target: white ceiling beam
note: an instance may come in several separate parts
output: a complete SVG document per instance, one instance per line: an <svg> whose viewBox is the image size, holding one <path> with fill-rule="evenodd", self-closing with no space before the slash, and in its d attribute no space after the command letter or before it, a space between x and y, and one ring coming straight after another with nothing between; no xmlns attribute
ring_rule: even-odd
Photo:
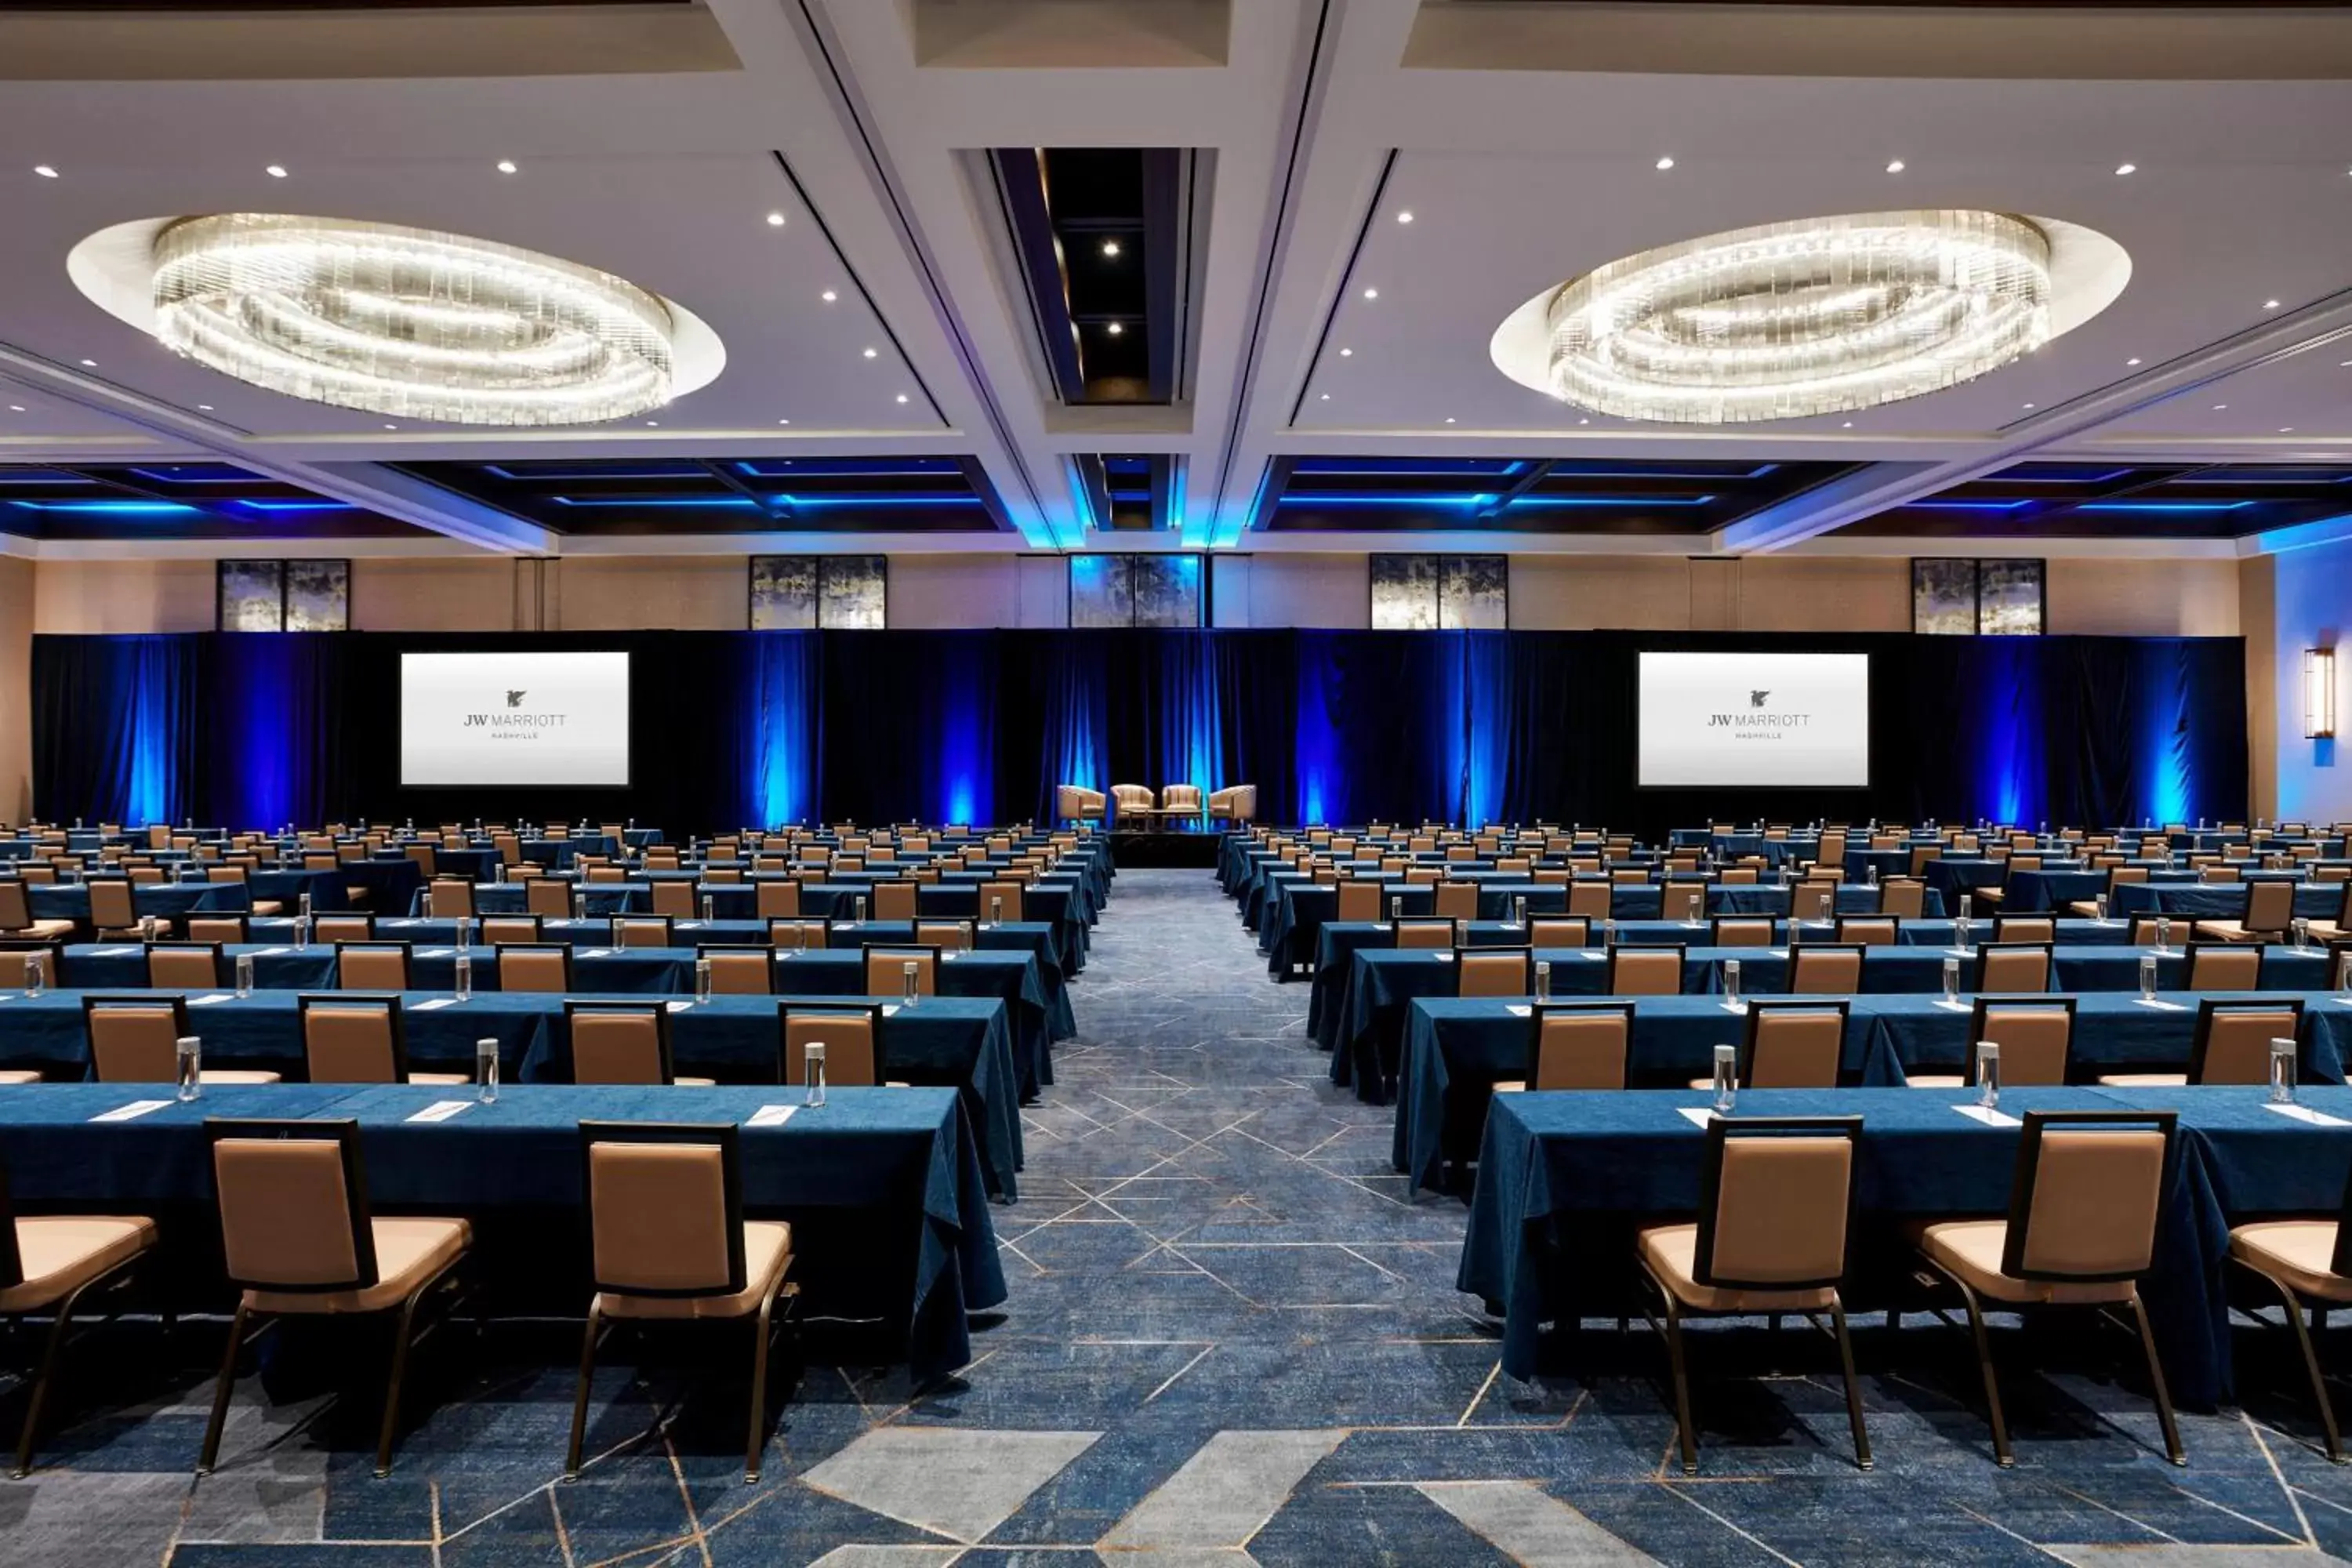
<svg viewBox="0 0 2352 1568"><path fill-rule="evenodd" d="M2352 290L2347 289L2285 315L2019 421L1973 454L1926 464L1877 464L1749 515L1715 532L1710 542L1718 553L1747 553L1781 549L1999 470L2032 455L2042 454L2167 400L2242 373L2352 337Z"/></svg>

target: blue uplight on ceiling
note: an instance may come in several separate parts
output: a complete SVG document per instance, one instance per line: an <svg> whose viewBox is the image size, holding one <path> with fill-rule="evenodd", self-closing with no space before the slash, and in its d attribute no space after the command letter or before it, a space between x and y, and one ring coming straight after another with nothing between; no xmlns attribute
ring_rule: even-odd
<svg viewBox="0 0 2352 1568"><path fill-rule="evenodd" d="M518 468L494 464L485 464L482 470L498 478L517 482L551 482L667 479L709 479L708 471L694 464L652 464L631 468L614 467L576 469L526 468Z"/></svg>
<svg viewBox="0 0 2352 1568"><path fill-rule="evenodd" d="M163 515L197 514L200 509L183 504L164 501L98 500L70 500L51 501L17 500L8 503L14 507L38 511L127 515Z"/></svg>
<svg viewBox="0 0 2352 1568"><path fill-rule="evenodd" d="M0 484L25 486L59 487L64 486L93 486L98 482L83 475L63 471L34 468L0 471Z"/></svg>
<svg viewBox="0 0 2352 1568"><path fill-rule="evenodd" d="M751 510L762 510L758 503L749 498L732 495L714 497L603 498L577 498L561 495L551 498L555 504L575 508L616 508L637 509L672 508Z"/></svg>
<svg viewBox="0 0 2352 1568"><path fill-rule="evenodd" d="M1626 464L1572 468L1555 466L1548 473L1548 479L1611 479L1617 478L1695 480L1752 479L1769 476L1782 465L1776 463L1765 463L1743 471L1726 467L1705 471L1654 468L1630 462Z"/></svg>
<svg viewBox="0 0 2352 1568"><path fill-rule="evenodd" d="M239 507L268 513L325 511L348 511L361 510L351 503L320 500L302 500L236 498L230 503Z"/></svg>
<svg viewBox="0 0 2352 1568"><path fill-rule="evenodd" d="M2075 510L2083 511L2164 513L2200 513L2233 511L2260 504L2249 500L2227 502L2149 501L2135 502L2082 502Z"/></svg>
<svg viewBox="0 0 2352 1568"><path fill-rule="evenodd" d="M960 474L963 468L959 460L949 458L819 458L772 460L742 459L731 465L741 474L755 478L853 477L895 477L914 474Z"/></svg>
<svg viewBox="0 0 2352 1568"><path fill-rule="evenodd" d="M132 474L159 483L171 484L250 484L257 476L226 464L184 464L147 468L134 468L129 470Z"/></svg>
<svg viewBox="0 0 2352 1568"><path fill-rule="evenodd" d="M1940 510L2009 512L2037 504L2032 500L2018 500L2008 501L1957 501L1926 500L1908 503L1907 510Z"/></svg>
<svg viewBox="0 0 2352 1568"><path fill-rule="evenodd" d="M2137 470L2129 467L2118 468L2095 473L2084 473L2078 470L2086 465L2046 465L2021 464L2000 472L1996 478L2009 482L2047 484L2092 484L2110 482L2128 476Z"/></svg>
<svg viewBox="0 0 2352 1568"><path fill-rule="evenodd" d="M1692 497L1568 497L1536 495L1518 497L1509 503L1509 507L1559 508L1609 508L1639 510L1655 507L1703 507L1713 503L1717 499L1713 493Z"/></svg>

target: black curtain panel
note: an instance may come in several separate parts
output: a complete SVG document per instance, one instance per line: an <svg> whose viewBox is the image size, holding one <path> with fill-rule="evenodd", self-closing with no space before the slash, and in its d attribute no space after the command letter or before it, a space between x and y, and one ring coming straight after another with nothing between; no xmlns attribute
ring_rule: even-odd
<svg viewBox="0 0 2352 1568"><path fill-rule="evenodd" d="M48 820L185 821L251 828L336 819L634 818L684 832L816 820L1044 821L1056 784L1256 784L1265 819L1297 822L1548 820L1655 832L1709 817L1802 821L1822 816L2116 824L2244 816L2248 786L2243 647L2239 638L1965 637L1633 633L1100 630L459 635L336 634L37 637L33 652L36 807ZM1643 790L1636 780L1638 654L1645 650L1857 651L1872 658L1871 783L1855 790ZM610 789L407 789L399 779L400 654L486 648L631 654L631 784Z"/></svg>

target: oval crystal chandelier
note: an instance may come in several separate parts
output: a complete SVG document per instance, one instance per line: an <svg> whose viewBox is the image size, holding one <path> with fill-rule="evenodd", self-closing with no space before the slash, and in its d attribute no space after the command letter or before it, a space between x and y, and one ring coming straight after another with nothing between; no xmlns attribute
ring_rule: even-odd
<svg viewBox="0 0 2352 1568"><path fill-rule="evenodd" d="M153 240L153 330L164 343L238 380L310 401L418 419L485 426L544 426L611 420L662 405L672 395L675 320L665 301L619 277L539 253L463 236L375 223L284 215L235 214L175 220Z"/></svg>
<svg viewBox="0 0 2352 1568"><path fill-rule="evenodd" d="M2039 346L2052 335L2051 240L2038 225L1989 211L1937 210L1860 214L1742 228L1638 253L1568 282L1552 294L1547 310L1549 388L1559 397L1601 414L1663 423L1725 424L1807 416L1869 408L1955 385L1989 373Z"/></svg>

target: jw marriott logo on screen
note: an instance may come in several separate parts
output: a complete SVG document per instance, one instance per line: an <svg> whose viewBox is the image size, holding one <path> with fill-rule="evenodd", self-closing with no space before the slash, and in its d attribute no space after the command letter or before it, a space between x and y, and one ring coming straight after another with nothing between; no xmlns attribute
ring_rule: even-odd
<svg viewBox="0 0 2352 1568"><path fill-rule="evenodd" d="M1812 715L1809 712L1772 710L1766 706L1771 693L1769 689L1748 689L1749 711L1710 712L1706 727L1729 729L1735 731L1735 739L1777 739L1787 731L1810 725Z"/></svg>
<svg viewBox="0 0 2352 1568"><path fill-rule="evenodd" d="M463 718L463 727L486 729L494 740L535 740L541 731L567 725L569 715L563 712L521 710L521 702L528 693L525 689L504 689L506 711L467 713Z"/></svg>

